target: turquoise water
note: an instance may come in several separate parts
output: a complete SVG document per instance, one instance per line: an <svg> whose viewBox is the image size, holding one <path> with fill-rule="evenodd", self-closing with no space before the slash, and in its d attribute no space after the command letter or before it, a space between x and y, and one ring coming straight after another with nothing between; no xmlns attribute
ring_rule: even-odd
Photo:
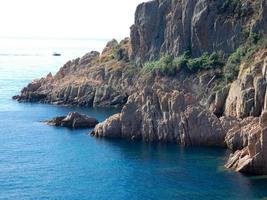
<svg viewBox="0 0 267 200"><path fill-rule="evenodd" d="M119 111L110 109L86 109L35 104L20 104L11 100L11 96L17 94L20 89L32 79L45 75L50 71L54 73L66 60L80 55L94 48L100 49L106 41L93 41L65 40L58 41L50 40L14 39L0 39L0 199L59 199L80 200L84 199L101 200L111 199L118 200L177 199L181 200L194 199L262 199L267 196L267 177L249 177L227 170L223 166L225 159L226 151L222 149L206 148L182 148L177 145L165 144L147 144L139 142L131 142L120 140L108 140L92 138L89 134L90 129L86 129L74 131L67 129L56 128L44 125L41 121L76 110L97 117L100 121ZM62 53L62 57L51 57L53 50Z"/></svg>

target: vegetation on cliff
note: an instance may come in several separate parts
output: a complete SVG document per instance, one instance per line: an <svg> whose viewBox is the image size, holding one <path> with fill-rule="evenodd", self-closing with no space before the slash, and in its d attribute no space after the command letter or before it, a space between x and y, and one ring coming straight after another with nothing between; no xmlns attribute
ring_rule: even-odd
<svg viewBox="0 0 267 200"><path fill-rule="evenodd" d="M230 55L225 65L224 70L224 76L227 83L231 82L237 78L239 72L240 64L243 62L247 62L247 63L251 62L252 59L254 54L261 49L267 48L267 37L256 33L250 33L250 34L246 42L239 47L235 52Z"/></svg>
<svg viewBox="0 0 267 200"><path fill-rule="evenodd" d="M215 69L222 69L222 75L223 79L221 79L223 83L230 83L236 79L238 75L240 66L243 61L249 63L253 57L254 54L261 49L267 48L267 40L266 36L251 32L248 37L246 41L234 52L228 56L223 54L223 52L215 52L211 54L205 53L199 57L195 58L192 57L189 51L185 52L185 53L178 57L174 57L170 54L166 54L159 59L158 61L146 62L141 72L144 75L153 75L158 74L164 76L174 76L183 70L191 74L206 70Z"/></svg>
<svg viewBox="0 0 267 200"><path fill-rule="evenodd" d="M191 73L196 73L202 70L206 70L211 69L220 68L224 65L223 61L219 55L220 54L214 53L211 54L205 53L201 56L197 58L192 58L190 54L187 52L182 55L176 58L168 54L164 55L159 61L147 62L144 66L142 70L143 73L159 73L162 75L172 76L175 75L182 70L184 70Z"/></svg>

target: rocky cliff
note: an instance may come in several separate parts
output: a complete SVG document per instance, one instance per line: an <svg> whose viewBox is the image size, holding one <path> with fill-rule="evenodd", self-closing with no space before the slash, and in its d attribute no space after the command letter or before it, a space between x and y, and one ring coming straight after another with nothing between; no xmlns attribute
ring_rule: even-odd
<svg viewBox="0 0 267 200"><path fill-rule="evenodd" d="M190 93L186 93L176 90L172 90L168 92L158 89L152 89L145 87L142 92L131 95L127 103L123 108L121 114L114 117L97 126L95 130L92 134L99 137L105 136L110 137L137 139L141 139L145 141L153 141L176 142L185 145L200 145L221 146L225 146L224 142L225 134L226 134L221 125L219 120L216 116L209 112L199 105L194 97ZM114 129L114 132L107 129ZM113 123L113 118L117 123Z"/></svg>
<svg viewBox="0 0 267 200"><path fill-rule="evenodd" d="M263 112L260 118L249 118L242 121L236 124L233 128L229 130L228 136L228 141L232 148L236 150L235 153L231 154L227 163L226 167L235 169L236 171L249 173L260 174L267 174L267 148L266 150L267 144L267 112Z"/></svg>
<svg viewBox="0 0 267 200"><path fill-rule="evenodd" d="M250 31L265 33L267 31L266 20L266 0L260 0L254 1L248 0L160 0L156 0L141 4L137 8L135 16L135 23L131 28L132 59L138 64L142 64L147 61L158 59L164 54L169 53L176 57L186 51L191 51L194 56L199 56L205 52L211 53L215 51L222 51L228 54L233 52L241 44L242 44Z"/></svg>
<svg viewBox="0 0 267 200"><path fill-rule="evenodd" d="M83 106L120 106L125 104L129 95L134 88L133 80L135 79L135 68L131 67L128 61L129 39L125 39L119 43L115 40L109 42L101 54L99 52L93 51L79 58L67 62L53 77L50 72L46 77L36 80L35 80L22 90L20 95L12 97L21 102L35 102L59 104L63 104Z"/></svg>
<svg viewBox="0 0 267 200"><path fill-rule="evenodd" d="M267 109L266 80L267 76L266 72L267 68L267 50L259 50L253 57L250 61L245 63L241 64L240 68L240 72L238 78L231 85L229 93L226 101L225 108L225 115L230 116L234 116L240 118L244 118L249 116L253 116L258 117L262 112L262 111Z"/></svg>
<svg viewBox="0 0 267 200"><path fill-rule="evenodd" d="M265 134L265 112L267 108L266 83L267 44L266 40L267 22L266 13L267 5L265 0L252 1L248 0L153 0L138 6L135 16L135 23L131 28L131 37L120 42L113 40L109 42L101 54L93 51L80 58L67 62L54 77L51 73L46 77L34 81L22 90L20 95L13 97L22 103L23 101L84 106L123 106L122 111L97 125L92 134L97 137L124 138L135 140L173 142L183 145L199 145L227 147L233 152L226 166L242 172L257 173L266 173ZM233 75L232 79L228 79L229 74Z"/></svg>

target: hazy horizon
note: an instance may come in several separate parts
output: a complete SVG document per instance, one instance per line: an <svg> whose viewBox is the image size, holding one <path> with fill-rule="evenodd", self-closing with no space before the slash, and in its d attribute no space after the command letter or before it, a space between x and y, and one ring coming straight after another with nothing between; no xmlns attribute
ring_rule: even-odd
<svg viewBox="0 0 267 200"><path fill-rule="evenodd" d="M130 27L134 22L134 13L137 5L148 0L133 0L129 1L121 0L108 1L100 0L96 1L90 0L71 0L67 1L59 0L48 0L44 1L28 0L23 1L19 0L9 0L1 3L0 12L0 18L1 28L0 37L17 38L30 38L32 37L45 39L46 38L53 38L62 39L66 38L79 39L102 39L104 40L113 38L120 39L129 36Z"/></svg>

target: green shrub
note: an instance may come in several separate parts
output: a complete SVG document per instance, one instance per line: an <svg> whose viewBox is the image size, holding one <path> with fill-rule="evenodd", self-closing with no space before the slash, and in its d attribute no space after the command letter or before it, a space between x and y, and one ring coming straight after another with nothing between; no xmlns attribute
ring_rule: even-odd
<svg viewBox="0 0 267 200"><path fill-rule="evenodd" d="M112 59L117 59L115 60L120 61L122 60L126 62L130 62L129 61L128 53L126 49L119 46L117 46L117 47L113 49L112 55Z"/></svg>
<svg viewBox="0 0 267 200"><path fill-rule="evenodd" d="M209 54L205 52L202 56L195 58L191 58L189 51L180 56L175 58L168 54L164 55L160 60L146 63L141 71L142 71L142 74L155 74L155 73L167 76L173 76L183 70L189 73L196 73L200 71L218 68L223 68L223 77L226 83L231 82L237 78L239 71L240 64L244 61L251 62L256 51L260 49L267 48L267 38L257 33L250 33L248 37L246 42L238 48L235 52L230 55L225 63L223 60L223 54L215 53Z"/></svg>
<svg viewBox="0 0 267 200"><path fill-rule="evenodd" d="M249 43L256 45L261 38L260 34L252 32L253 33L250 33L249 37L248 40L249 38Z"/></svg>
<svg viewBox="0 0 267 200"><path fill-rule="evenodd" d="M242 45L230 56L229 57L224 68L224 74L226 82L231 82L237 78L239 72L239 68L242 62L246 62L249 63L251 62L256 51L260 49L267 48L267 38L261 36L260 34L251 32L246 42Z"/></svg>
<svg viewBox="0 0 267 200"><path fill-rule="evenodd" d="M184 70L191 73L196 73L202 70L214 69L214 68L218 67L222 67L224 64L221 60L217 53L214 53L210 55L206 53L204 53L201 57L195 58L191 58L187 52L186 53L174 59L171 55L167 54L160 59L159 61L147 62L144 66L143 70L141 71L144 73L159 73L162 75L172 76L177 74L179 71Z"/></svg>
<svg viewBox="0 0 267 200"><path fill-rule="evenodd" d="M210 55L206 53L204 53L201 57L192 59L192 58L188 60L187 66L189 70L193 72L197 72L201 70L215 69L213 68L217 67L222 67L224 64L222 60L219 57L217 53L213 53Z"/></svg>
<svg viewBox="0 0 267 200"><path fill-rule="evenodd" d="M123 70L124 73L128 75L126 76L133 77L139 73L141 69L133 63L128 63L127 67L124 67Z"/></svg>

